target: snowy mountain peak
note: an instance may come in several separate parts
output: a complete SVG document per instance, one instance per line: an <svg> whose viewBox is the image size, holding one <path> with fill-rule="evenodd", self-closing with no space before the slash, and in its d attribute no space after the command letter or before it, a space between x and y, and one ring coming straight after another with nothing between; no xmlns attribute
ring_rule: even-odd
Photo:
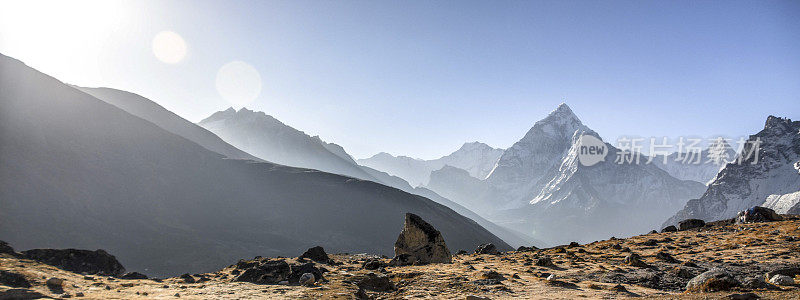
<svg viewBox="0 0 800 300"><path fill-rule="evenodd" d="M523 141L534 139L541 134L555 138L564 139L571 139L575 131L586 128L579 119L569 107L566 103L561 103L556 109L549 113L547 117L535 123L522 140Z"/></svg>
<svg viewBox="0 0 800 300"><path fill-rule="evenodd" d="M482 150L484 150L495 149L490 146L484 143L483 143L476 141L474 142L468 142L463 144L461 148L456 151L469 151L477 149Z"/></svg>

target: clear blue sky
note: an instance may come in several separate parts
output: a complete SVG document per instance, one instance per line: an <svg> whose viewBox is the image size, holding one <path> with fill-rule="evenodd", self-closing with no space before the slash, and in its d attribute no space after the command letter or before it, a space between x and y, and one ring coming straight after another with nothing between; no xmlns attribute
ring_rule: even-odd
<svg viewBox="0 0 800 300"><path fill-rule="evenodd" d="M618 135L655 136L738 136L758 132L769 113L800 120L800 1L305 1L150 1L75 3L42 12L43 5L3 1L4 12L0 12L0 51L69 83L92 86L109 86L142 94L193 122L230 106L215 89L216 72L229 61L240 60L252 65L260 74L263 90L247 108L264 111L292 126L341 145L356 157L366 157L381 151L430 159L450 153L466 141L482 141L497 147L508 147L566 97L566 101L587 125L612 142ZM188 47L185 58L175 64L162 63L154 56L151 44L155 35L167 29L181 35Z"/></svg>

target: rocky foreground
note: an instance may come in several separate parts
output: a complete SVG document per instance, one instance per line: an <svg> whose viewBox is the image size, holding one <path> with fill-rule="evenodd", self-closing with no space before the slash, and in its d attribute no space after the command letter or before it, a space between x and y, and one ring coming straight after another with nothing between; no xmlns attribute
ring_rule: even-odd
<svg viewBox="0 0 800 300"><path fill-rule="evenodd" d="M784 216L784 221L735 224L732 220L707 224L687 222L684 226L625 239L612 239L581 245L576 243L547 249L521 248L517 251L497 253L491 245L484 245L471 254L461 251L451 257L438 232L423 221L408 218L397 245L404 247L420 242L431 244L404 252L393 259L366 254L326 254L321 247L312 248L297 258L256 258L239 262L216 272L200 274L189 274L163 279L148 278L140 273L127 273L109 254L100 251L66 250L16 252L4 243L0 243L0 299L67 298L105 299L246 298L329 298L343 299L446 298L452 299L557 298L624 298L628 297L698 299L800 299L800 217Z"/></svg>

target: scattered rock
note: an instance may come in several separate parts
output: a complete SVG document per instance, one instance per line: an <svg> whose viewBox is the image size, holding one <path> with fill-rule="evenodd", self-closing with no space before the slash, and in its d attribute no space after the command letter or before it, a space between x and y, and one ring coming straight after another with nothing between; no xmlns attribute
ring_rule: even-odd
<svg viewBox="0 0 800 300"><path fill-rule="evenodd" d="M742 211L737 214L736 222L739 223L767 222L776 221L780 221L784 219L773 210L768 208L757 206L752 207L752 208Z"/></svg>
<svg viewBox="0 0 800 300"><path fill-rule="evenodd" d="M648 246L656 246L658 245L658 241L654 239L648 239L648 240L642 243L641 244L641 245Z"/></svg>
<svg viewBox="0 0 800 300"><path fill-rule="evenodd" d="M798 275L800 275L800 268L796 267L787 267L783 268L780 268L766 273L766 278L771 278L778 274L785 275L791 277Z"/></svg>
<svg viewBox="0 0 800 300"><path fill-rule="evenodd" d="M0 284L12 287L21 288L27 288L31 287L30 282L24 276L20 274L7 271L0 270Z"/></svg>
<svg viewBox="0 0 800 300"><path fill-rule="evenodd" d="M569 248L580 247L580 244L578 242L574 242L574 241L570 243L567 247Z"/></svg>
<svg viewBox="0 0 800 300"><path fill-rule="evenodd" d="M291 265L290 268L291 271L286 280L291 284L299 284L301 276L306 273L310 273L314 275L315 281L321 281L325 280L322 273L320 269L319 269L312 263L308 263L304 264L296 265Z"/></svg>
<svg viewBox="0 0 800 300"><path fill-rule="evenodd" d="M475 254L499 254L495 245L491 243L487 243L489 244L483 244L478 246L475 251Z"/></svg>
<svg viewBox="0 0 800 300"><path fill-rule="evenodd" d="M381 274L371 273L367 273L369 274L358 276L356 279L356 285L360 288L373 291L382 292L392 291L396 289L394 285L391 281L389 277Z"/></svg>
<svg viewBox="0 0 800 300"><path fill-rule="evenodd" d="M49 287L63 287L63 285L65 282L65 280L61 278L52 277L46 281L46 285Z"/></svg>
<svg viewBox="0 0 800 300"><path fill-rule="evenodd" d="M490 300L490 298L481 296L479 296L469 295L465 297L465 300Z"/></svg>
<svg viewBox="0 0 800 300"><path fill-rule="evenodd" d="M310 273L303 273L299 279L298 283L301 285L305 286L309 286L314 284L316 281L314 274Z"/></svg>
<svg viewBox="0 0 800 300"><path fill-rule="evenodd" d="M705 226L705 221L698 219L689 219L679 222L678 227L681 231L697 228L701 228L701 227Z"/></svg>
<svg viewBox="0 0 800 300"><path fill-rule="evenodd" d="M148 279L148 276L144 274L137 272L130 272L128 273L123 274L125 275L120 276L120 279Z"/></svg>
<svg viewBox="0 0 800 300"><path fill-rule="evenodd" d="M751 300L760 299L760 297L753 293L745 293L743 294L731 294L725 297L724 299L735 300Z"/></svg>
<svg viewBox="0 0 800 300"><path fill-rule="evenodd" d="M239 275L234 278L233 281L248 282L259 284L275 284L286 280L291 272L291 269L288 263L283 260L267 260L265 261L260 261L255 265L245 270Z"/></svg>
<svg viewBox="0 0 800 300"><path fill-rule="evenodd" d="M676 259L670 254L664 251L660 251L654 256L658 259L669 263L677 263L680 262Z"/></svg>
<svg viewBox="0 0 800 300"><path fill-rule="evenodd" d="M360 288L359 288L355 294L354 292L354 297L357 299L361 300L365 300L370 299L364 289Z"/></svg>
<svg viewBox="0 0 800 300"><path fill-rule="evenodd" d="M108 276L119 276L124 273L125 269L114 256L101 249L95 251L70 249L34 249L23 251L22 255L26 258L38 261L65 270L77 273L94 274Z"/></svg>
<svg viewBox="0 0 800 300"><path fill-rule="evenodd" d="M707 292L728 291L741 285L733 276L723 269L719 268L715 268L705 272L693 278L687 283L686 288L687 292Z"/></svg>
<svg viewBox="0 0 800 300"><path fill-rule="evenodd" d="M647 234L656 234L659 232L656 230L652 230Z"/></svg>
<svg viewBox="0 0 800 300"><path fill-rule="evenodd" d="M298 257L312 260L321 263L327 264L331 261L329 257L322 246L316 246L311 248L310 248Z"/></svg>
<svg viewBox="0 0 800 300"><path fill-rule="evenodd" d="M742 285L745 288L753 290L764 289L770 288L769 284L765 282L764 278L760 276L746 278Z"/></svg>
<svg viewBox="0 0 800 300"><path fill-rule="evenodd" d="M492 279L500 281L506 280L506 278L501 274L497 272L492 270L493 271L486 271L481 273L480 276L481 279Z"/></svg>
<svg viewBox="0 0 800 300"><path fill-rule="evenodd" d="M543 257L536 259L534 263L536 266L547 267L555 267L555 265L550 257Z"/></svg>
<svg viewBox="0 0 800 300"><path fill-rule="evenodd" d="M440 232L416 215L411 213L406 213L405 218L404 226L394 245L395 256L404 255L410 255L417 264L440 263L452 263L451 254Z"/></svg>
<svg viewBox="0 0 800 300"><path fill-rule="evenodd" d="M386 265L382 260L372 258L374 259L369 259L365 261L362 265L363 268L367 270L376 270L386 266Z"/></svg>
<svg viewBox="0 0 800 300"><path fill-rule="evenodd" d="M0 299L32 299L47 298L48 296L33 290L17 288L13 288L15 289L11 289L4 291L0 291Z"/></svg>
<svg viewBox="0 0 800 300"><path fill-rule="evenodd" d="M610 288L611 291L627 293L628 291L623 285L619 284L616 285Z"/></svg>
<svg viewBox="0 0 800 300"><path fill-rule="evenodd" d="M792 277L785 275L779 274L775 275L769 279L770 283L781 286L789 286L794 285L794 280Z"/></svg>
<svg viewBox="0 0 800 300"><path fill-rule="evenodd" d="M403 266L412 265L418 262L418 259L412 255L406 254L402 254L400 255L396 255L389 263L389 265L394 266Z"/></svg>
<svg viewBox="0 0 800 300"><path fill-rule="evenodd" d="M538 248L534 246L527 247L525 246L521 246L516 250L519 252L532 252L536 250L538 250ZM477 250L476 251L477 253Z"/></svg>
<svg viewBox="0 0 800 300"><path fill-rule="evenodd" d="M672 232L676 232L678 231L676 227L672 225L671 225L662 229L661 233Z"/></svg>
<svg viewBox="0 0 800 300"><path fill-rule="evenodd" d="M196 281L194 277L187 273L186 274L182 274L179 278L183 279L184 283L196 283Z"/></svg>
<svg viewBox="0 0 800 300"><path fill-rule="evenodd" d="M643 268L649 268L650 266L643 261L642 261L640 256L636 253L632 253L625 257L625 264L636 267Z"/></svg>

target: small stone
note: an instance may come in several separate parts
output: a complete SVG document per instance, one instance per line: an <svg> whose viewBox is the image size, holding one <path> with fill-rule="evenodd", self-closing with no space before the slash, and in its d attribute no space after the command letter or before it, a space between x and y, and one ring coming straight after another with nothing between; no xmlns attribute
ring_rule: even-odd
<svg viewBox="0 0 800 300"><path fill-rule="evenodd" d="M785 286L789 286L794 285L794 280L792 277L785 275L780 274L776 274L769 280L772 284L776 285Z"/></svg>
<svg viewBox="0 0 800 300"><path fill-rule="evenodd" d="M543 257L536 259L534 263L536 266L549 267L554 267L555 265L550 257Z"/></svg>
<svg viewBox="0 0 800 300"><path fill-rule="evenodd" d="M465 300L490 300L490 298L481 296L469 295L465 297Z"/></svg>
<svg viewBox="0 0 800 300"><path fill-rule="evenodd" d="M759 299L761 298L757 295L753 293L746 293L742 294L731 294L725 297L725 299L736 300L754 300Z"/></svg>
<svg viewBox="0 0 800 300"><path fill-rule="evenodd" d="M481 279L492 279L502 281L506 279L503 275L497 272L492 270L493 271L486 271L481 273L480 276Z"/></svg>
<svg viewBox="0 0 800 300"><path fill-rule="evenodd" d="M672 232L678 232L677 227L671 225L662 229L661 233Z"/></svg>
<svg viewBox="0 0 800 300"><path fill-rule="evenodd" d="M610 288L611 291L620 292L628 292L628 290L622 285L620 284L618 284Z"/></svg>
<svg viewBox="0 0 800 300"><path fill-rule="evenodd" d="M51 278L46 281L46 285L50 288L62 288L65 281L64 279L60 278L52 277L54 278Z"/></svg>
<svg viewBox="0 0 800 300"><path fill-rule="evenodd" d="M646 268L651 267L643 261L642 261L640 256L636 253L632 253L625 257L625 264L641 268Z"/></svg>
<svg viewBox="0 0 800 300"><path fill-rule="evenodd" d="M314 274L310 273L306 273L302 274L299 280L299 284L305 286L309 286L314 284L316 280Z"/></svg>

